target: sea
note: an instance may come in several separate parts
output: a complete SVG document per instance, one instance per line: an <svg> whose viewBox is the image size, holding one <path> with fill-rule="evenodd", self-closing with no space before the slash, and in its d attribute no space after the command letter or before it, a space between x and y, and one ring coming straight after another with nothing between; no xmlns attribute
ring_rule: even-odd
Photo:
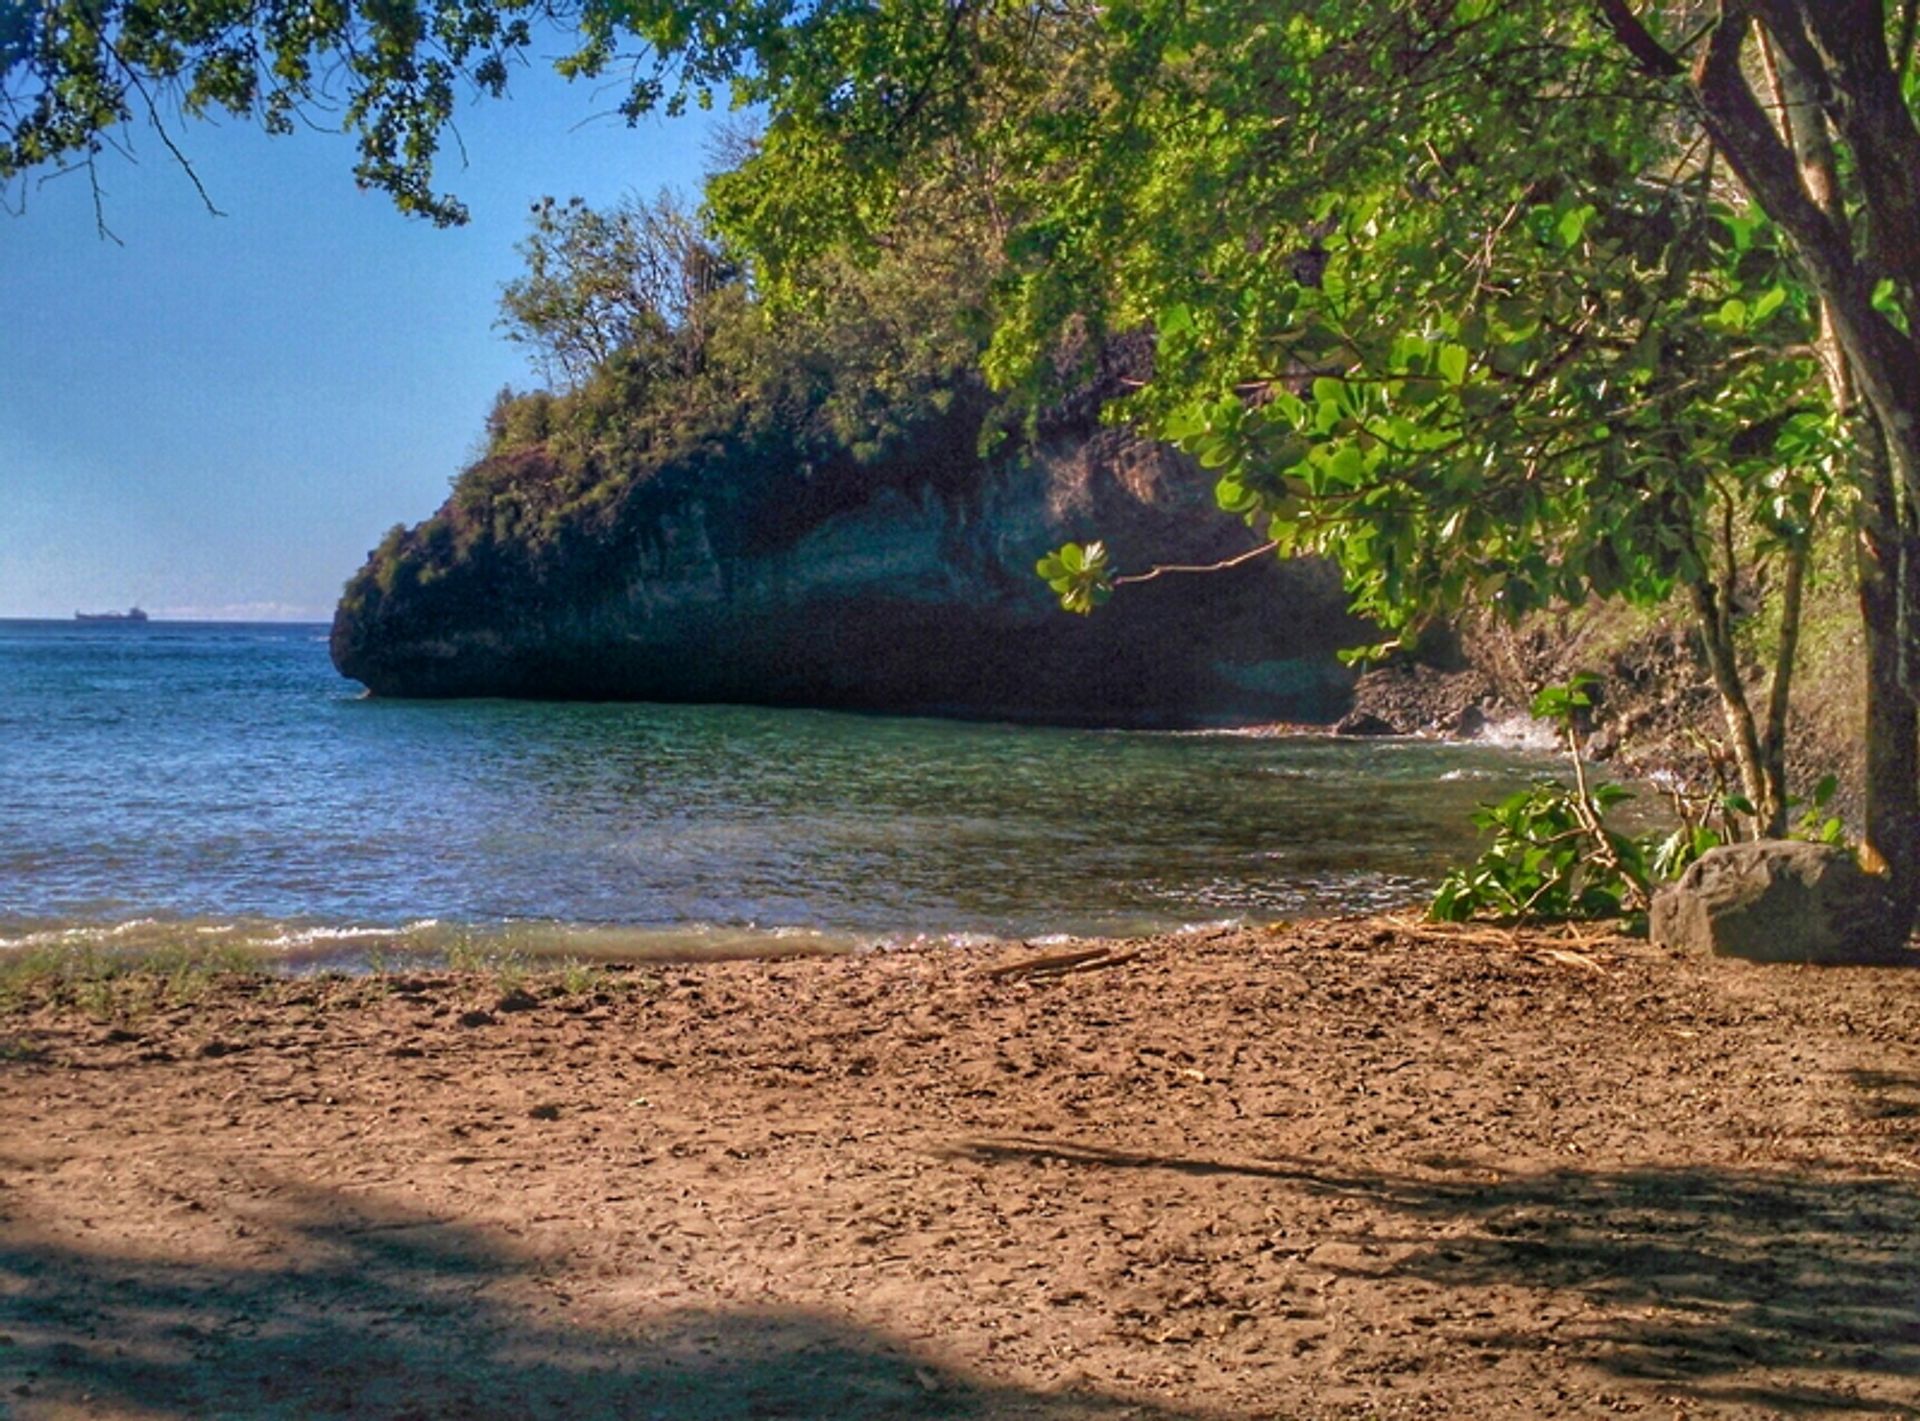
<svg viewBox="0 0 1920 1421"><path fill-rule="evenodd" d="M1522 745L1349 740L1264 729L1187 733L1067 729L728 706L373 699L332 669L322 625L0 621L0 952L40 943L232 943L307 969L484 948L591 959L692 958L1137 933L1388 908L1415 902L1477 846L1467 819L1474 807L1552 769L1550 756Z"/></svg>

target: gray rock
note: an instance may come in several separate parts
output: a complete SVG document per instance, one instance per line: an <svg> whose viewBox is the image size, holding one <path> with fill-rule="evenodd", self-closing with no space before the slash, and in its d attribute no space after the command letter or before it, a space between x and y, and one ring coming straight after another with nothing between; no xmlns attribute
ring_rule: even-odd
<svg viewBox="0 0 1920 1421"><path fill-rule="evenodd" d="M1490 718L1486 706L1480 703L1473 703L1464 707L1457 716L1452 727L1452 734L1461 739L1473 739L1479 737L1486 730Z"/></svg>
<svg viewBox="0 0 1920 1421"><path fill-rule="evenodd" d="M1658 945L1764 962L1871 963L1904 957L1905 925L1897 923L1893 905L1882 880L1862 870L1852 852L1832 845L1787 841L1761 841L1712 849L1654 897L1649 934Z"/></svg>
<svg viewBox="0 0 1920 1421"><path fill-rule="evenodd" d="M867 470L840 470L832 498L787 465L754 472L696 456L633 482L607 510L569 514L550 535L493 533L490 512L450 499L436 518L400 538L393 563L371 558L339 604L331 639L335 666L380 696L496 696L785 705L1062 723L1161 727L1333 721L1351 702L1355 675L1334 653L1380 635L1349 615L1338 575L1326 564L1263 558L1206 577L1164 578L1129 589L1090 618L1067 615L1034 570L1036 558L1067 540L1108 539L1122 568L1211 563L1246 550L1246 529L1216 515L1211 474L1173 451L1103 431L983 460L971 426L911 447ZM545 455L510 455L492 461L507 487L533 477Z"/></svg>
<svg viewBox="0 0 1920 1421"><path fill-rule="evenodd" d="M1402 733L1395 725L1378 715L1365 711L1352 711L1334 726L1333 735L1347 737L1374 737L1393 736Z"/></svg>

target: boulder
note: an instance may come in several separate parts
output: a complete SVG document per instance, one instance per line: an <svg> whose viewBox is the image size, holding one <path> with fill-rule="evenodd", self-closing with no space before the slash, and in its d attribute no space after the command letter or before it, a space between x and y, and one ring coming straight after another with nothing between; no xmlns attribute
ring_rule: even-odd
<svg viewBox="0 0 1920 1421"><path fill-rule="evenodd" d="M1678 881L1658 891L1651 910L1650 934L1655 944L1762 962L1833 963L1880 963L1903 955L1905 934L1883 880L1864 871L1851 851L1827 844L1789 841L1762 841L1718 847L1699 858Z"/></svg>
<svg viewBox="0 0 1920 1421"><path fill-rule="evenodd" d="M1336 736L1361 738L1394 736L1402 733L1398 727L1382 717L1369 711L1355 710L1344 717L1332 729Z"/></svg>
<svg viewBox="0 0 1920 1421"><path fill-rule="evenodd" d="M1486 731L1491 719L1486 704L1476 701L1463 707L1455 717L1451 732L1454 737L1464 740L1476 739Z"/></svg>

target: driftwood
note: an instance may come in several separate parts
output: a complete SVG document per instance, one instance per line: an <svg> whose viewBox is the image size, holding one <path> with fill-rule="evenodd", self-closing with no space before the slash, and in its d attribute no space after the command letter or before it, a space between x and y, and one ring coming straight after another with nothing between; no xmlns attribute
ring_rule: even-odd
<svg viewBox="0 0 1920 1421"><path fill-rule="evenodd" d="M1116 951L1111 945L1092 948L1048 954L988 969L985 974L990 980L997 982L1034 978L1052 977L1116 966L1135 959L1140 955L1137 951Z"/></svg>
<svg viewBox="0 0 1920 1421"><path fill-rule="evenodd" d="M1597 975L1607 976L1607 968L1589 952L1619 941L1619 931L1611 925L1567 923L1547 925L1538 924L1436 923L1414 913L1381 915L1398 930L1423 941L1464 947L1501 948L1514 951L1536 962L1571 967Z"/></svg>

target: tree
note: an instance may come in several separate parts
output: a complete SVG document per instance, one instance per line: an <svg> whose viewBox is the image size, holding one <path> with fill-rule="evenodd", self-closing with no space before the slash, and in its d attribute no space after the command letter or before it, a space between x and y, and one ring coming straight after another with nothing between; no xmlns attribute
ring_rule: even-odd
<svg viewBox="0 0 1920 1421"><path fill-rule="evenodd" d="M1866 728L1868 842L1889 865L1899 898L1910 914L1920 893L1920 767L1915 748L1913 611L1920 568L1913 509L1920 500L1920 207L1920 129L1914 118L1914 54L1920 7L1905 0L1894 17L1879 0L1766 0L1723 4L1692 44L1693 64L1624 0L1599 0L1606 22L1644 71L1686 94L1751 197L1787 234L1820 305L1828 377L1837 407L1853 420L1862 490L1856 522L1869 703ZM1754 86L1758 73L1770 74L1782 122L1770 118Z"/></svg>
<svg viewBox="0 0 1920 1421"><path fill-rule="evenodd" d="M188 0L12 0L0 7L0 183L37 171L79 168L93 178L100 155L125 141L125 126L138 118L151 126L166 149L192 174L191 164L173 136L175 120L220 112L258 118L271 133L288 133L302 120L359 134L358 180L391 193L400 208L445 223L465 220L459 201L431 188L432 163L463 79L489 95L505 90L509 60L532 43L532 0L456 0L427 7L410 0Z"/></svg>
<svg viewBox="0 0 1920 1421"><path fill-rule="evenodd" d="M1911 905L1918 823L1908 638L1916 439L1920 440L1914 265L1920 261L1920 149L1916 149L1911 90L1916 6L1727 3L1587 9L1468 3L1115 6L1088 26L1107 81L1081 87L1096 102L1018 135L1003 167L1033 179L1009 205L1024 210L994 361L1002 379L1042 372L1070 322L1157 323L1160 361L1135 410L1224 473L1222 502L1266 524L1279 547L1313 547L1340 557L1358 594L1391 623L1416 614L1419 582L1449 601L1474 580L1522 603L1542 592L1650 595L1671 578L1694 603L1733 739L1764 829L1782 814L1785 675L1777 675L1759 724L1741 705L1726 628L1738 579L1729 557L1716 578L1700 544L1743 504L1784 554L1782 598L1797 599L1808 514L1830 500L1850 503L1861 550L1859 570L1869 678L1868 836ZM1659 260L1646 259L1644 236L1675 217L1698 230L1700 212L1736 236L1730 251L1670 240ZM1565 224L1584 262L1526 272L1529 223ZM1701 179L1694 216L1648 209L1646 190ZM1581 401L1625 378L1649 419L1623 422L1626 405ZM1491 505L1512 525L1512 567L1497 540L1470 535ZM1650 368L1622 340L1633 328L1668 345ZM1443 455L1493 454L1506 466L1445 471ZM1750 283L1785 245L1794 268ZM1776 123L1755 93L1771 81L1785 121ZM1825 364L1825 395L1815 395L1809 353ZM1536 476L1558 460L1568 477L1559 485Z"/></svg>
<svg viewBox="0 0 1920 1421"><path fill-rule="evenodd" d="M648 347L673 367L698 359L705 345L706 298L739 275L695 214L669 192L648 201L628 199L605 211L593 208L577 197L562 203L548 196L533 205L530 235L518 245L527 269L502 290L502 323L511 339L531 347L548 380L570 387L578 385L624 350Z"/></svg>

